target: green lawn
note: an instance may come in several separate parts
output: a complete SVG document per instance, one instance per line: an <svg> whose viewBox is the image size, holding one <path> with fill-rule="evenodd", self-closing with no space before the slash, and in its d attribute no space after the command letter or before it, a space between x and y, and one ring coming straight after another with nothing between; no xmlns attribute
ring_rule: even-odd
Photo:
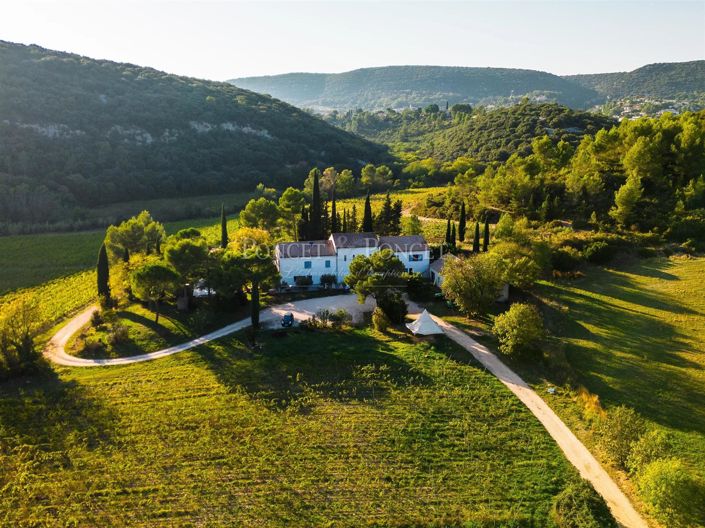
<svg viewBox="0 0 705 528"><path fill-rule="evenodd" d="M187 312L178 311L173 305L161 305L158 323L153 311L138 303L116 309L114 312L103 313L102 321L97 324L90 323L71 338L66 348L68 353L79 357L95 359L104 358L126 357L152 352L183 343L209 332L250 316L250 305L239 306L236 310L226 311L210 309L205 299L198 307ZM121 328L123 332L121 339L115 340L116 328Z"/></svg>
<svg viewBox="0 0 705 528"><path fill-rule="evenodd" d="M566 356L580 383L597 395L605 406L625 404L635 409L654 424L675 432L678 440L678 453L705 477L705 311L705 259L671 259L662 258L638 261L616 269L591 269L585 278L574 281L546 282L541 284L540 295L552 301L547 318L548 327L565 345ZM571 402L567 394L563 401L557 400L556 406L571 407Z"/></svg>
<svg viewBox="0 0 705 528"><path fill-rule="evenodd" d="M54 377L0 384L0 524L11 526L34 525L109 526L431 526L545 526L551 499L575 473L541 425L504 386L443 337L429 345L398 333L393 339L367 330L291 332L284 338L265 333L262 350L252 351L235 337L157 361L115 368L60 369Z"/></svg>

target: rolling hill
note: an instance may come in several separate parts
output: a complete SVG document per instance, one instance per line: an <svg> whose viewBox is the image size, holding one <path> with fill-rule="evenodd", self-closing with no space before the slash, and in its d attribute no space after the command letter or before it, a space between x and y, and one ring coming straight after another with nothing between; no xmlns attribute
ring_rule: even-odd
<svg viewBox="0 0 705 528"><path fill-rule="evenodd" d="M386 159L384 148L332 126L315 117L276 99L244 90L229 84L176 76L151 69L0 41L0 223L35 224L80 219L85 208L128 200L188 196L252 190L258 182L279 186L300 183L313 164L358 166L362 162Z"/></svg>
<svg viewBox="0 0 705 528"><path fill-rule="evenodd" d="M419 109L396 111L365 111L333 112L325 116L327 122L376 142L386 144L406 152L413 151L422 157L431 156L441 161L451 161L460 156L469 156L481 162L504 161L513 153L528 155L532 139L547 135L557 141L564 140L576 146L585 134L594 134L601 129L613 127L618 122L599 114L574 110L564 106L548 103L535 104L525 100L518 104L506 107L487 109L481 107L460 113L453 107L450 112L430 112Z"/></svg>
<svg viewBox="0 0 705 528"><path fill-rule="evenodd" d="M495 102L527 95L580 108L586 107L600 99L600 95L591 89L549 73L530 70L513 69L428 66L391 66L375 68L366 68L337 74L301 73L232 79L234 85L260 93L266 93L300 107L312 107L316 109L374 109L414 107L436 104L442 105L463 102L474 104Z"/></svg>
<svg viewBox="0 0 705 528"><path fill-rule="evenodd" d="M667 98L682 95L705 93L705 60L677 63L662 63L650 64L629 72L608 73L566 76L565 78L579 84L588 89L594 90L605 96L612 98L618 98L632 96L647 96Z"/></svg>

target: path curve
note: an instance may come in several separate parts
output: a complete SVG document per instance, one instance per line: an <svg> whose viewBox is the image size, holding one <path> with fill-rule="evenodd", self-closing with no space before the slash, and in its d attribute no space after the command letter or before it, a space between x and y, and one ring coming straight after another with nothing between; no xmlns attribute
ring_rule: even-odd
<svg viewBox="0 0 705 528"><path fill-rule="evenodd" d="M627 497L595 458L542 398L518 375L508 367L494 354L463 331L438 317L432 316L448 337L471 353L474 358L511 390L537 418L562 450L566 457L605 500L619 524L626 528L648 528L648 525L634 508ZM97 306L91 306L76 316L53 336L45 350L46 357L57 364L78 367L121 365L147 361L164 357L202 345L251 326L249 317L188 342L155 352L132 357L111 359L82 359L65 353L65 347L72 335L88 323ZM359 304L355 295L347 294L305 300L277 305L261 311L260 320L263 325L275 323L284 313L292 312L297 320L306 320L322 308L333 309L343 308L351 312L354 318L359 318L364 311L372 311L375 302L370 299L363 305ZM409 303L409 312L417 314L422 310L414 303Z"/></svg>
<svg viewBox="0 0 705 528"><path fill-rule="evenodd" d="M595 489L605 500L618 523L625 528L648 528L648 524L635 509L627 497L593 455L540 396L518 375L508 367L493 353L486 347L476 341L460 329L438 317L432 317L448 337L471 353L480 363L514 393L519 399L537 418L556 442L567 458L578 470L581 476L592 484ZM420 308L412 303L410 307L411 311L418 312Z"/></svg>
<svg viewBox="0 0 705 528"><path fill-rule="evenodd" d="M57 364L65 366L87 367L123 365L158 359L202 345L251 326L251 321L249 317L187 342L147 354L121 358L105 359L89 359L72 356L65 351L65 347L72 336L90 322L91 316L99 308L95 305L89 307L74 317L51 338L44 351L45 357ZM331 310L344 309L351 313L354 318L360 318L363 311L372 311L374 307L374 301L370 299L364 304L359 304L356 295L350 294L343 294L286 303L270 307L260 311L260 321L263 326L274 324L287 312L292 312L296 320L304 320L309 318L320 309L327 309Z"/></svg>

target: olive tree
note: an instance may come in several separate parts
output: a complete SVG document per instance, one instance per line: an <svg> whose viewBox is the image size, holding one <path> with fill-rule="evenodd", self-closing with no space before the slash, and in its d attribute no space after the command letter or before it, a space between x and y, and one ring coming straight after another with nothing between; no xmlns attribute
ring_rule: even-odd
<svg viewBox="0 0 705 528"><path fill-rule="evenodd" d="M498 297L502 283L502 272L499 258L489 252L482 254L475 254L466 258L452 259L452 265L445 265L442 271L443 278L442 289L444 296L461 309L466 315L473 316L482 315L486 313Z"/></svg>
<svg viewBox="0 0 705 528"><path fill-rule="evenodd" d="M404 265L394 254L390 249L384 249L369 256L359 255L352 260L348 276L345 277L345 282L357 295L360 303L364 303L367 296L372 296L376 301L379 308L384 311L388 318L395 323L403 322L407 312L406 305L401 296L401 289L405 286Z"/></svg>

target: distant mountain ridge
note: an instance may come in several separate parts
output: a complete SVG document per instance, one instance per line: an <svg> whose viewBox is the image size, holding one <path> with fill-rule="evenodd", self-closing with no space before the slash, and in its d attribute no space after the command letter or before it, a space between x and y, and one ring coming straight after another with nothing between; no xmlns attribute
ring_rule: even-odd
<svg viewBox="0 0 705 528"><path fill-rule="evenodd" d="M705 92L705 60L676 63L657 63L646 65L630 72L622 72L595 74L586 74L568 76L564 77L587 88L592 89L605 96L616 98L632 96L648 96L666 98L681 95Z"/></svg>
<svg viewBox="0 0 705 528"><path fill-rule="evenodd" d="M338 74L294 73L280 75L234 79L229 81L236 86L261 93L265 93L300 107L312 107L320 109L372 109L415 107L437 104L466 102L473 104L495 102L502 99L532 96L538 100L548 100L574 107L587 107L600 99L600 95L594 90L546 72L518 69L430 66L390 66L388 67L366 68Z"/></svg>
<svg viewBox="0 0 705 528"><path fill-rule="evenodd" d="M515 102L525 95L537 102L557 102L580 110L604 102L607 97L614 98L629 96L656 96L665 98L677 94L695 94L705 92L705 61L690 62L650 64L629 72L559 76L544 72L518 69L430 66L395 66L361 69L335 74L309 73L291 73L279 75L233 79L229 81L239 87L270 95L300 107L309 107L319 110L348 110L353 109L376 110L390 108L421 107L431 104L459 103L484 104Z"/></svg>
<svg viewBox="0 0 705 528"><path fill-rule="evenodd" d="M76 209L129 200L250 191L261 181L272 186L300 185L311 166L344 164L353 168L367 161L378 162L387 158L385 148L332 126L289 104L224 83L177 76L146 68L0 41L0 222L22 223L55 222L76 218Z"/></svg>

